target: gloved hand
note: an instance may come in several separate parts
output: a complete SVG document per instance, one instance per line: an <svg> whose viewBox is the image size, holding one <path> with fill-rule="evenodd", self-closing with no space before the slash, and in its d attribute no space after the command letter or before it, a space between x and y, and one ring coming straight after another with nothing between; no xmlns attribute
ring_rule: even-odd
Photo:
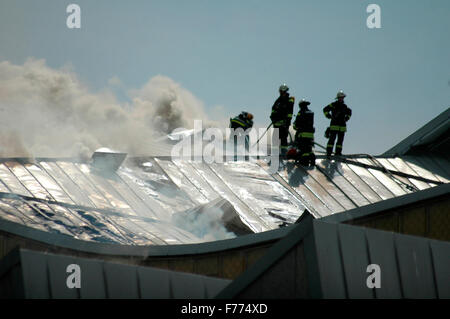
<svg viewBox="0 0 450 319"><path fill-rule="evenodd" d="M325 132L325 138L329 138L330 136L330 128L328 127Z"/></svg>

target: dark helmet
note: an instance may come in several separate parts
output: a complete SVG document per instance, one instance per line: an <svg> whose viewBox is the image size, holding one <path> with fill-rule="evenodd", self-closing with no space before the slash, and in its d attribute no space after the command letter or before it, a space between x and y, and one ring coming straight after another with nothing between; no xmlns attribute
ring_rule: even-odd
<svg viewBox="0 0 450 319"><path fill-rule="evenodd" d="M310 102L305 99L301 99L299 103L299 105L300 107L305 106L307 106L311 104Z"/></svg>

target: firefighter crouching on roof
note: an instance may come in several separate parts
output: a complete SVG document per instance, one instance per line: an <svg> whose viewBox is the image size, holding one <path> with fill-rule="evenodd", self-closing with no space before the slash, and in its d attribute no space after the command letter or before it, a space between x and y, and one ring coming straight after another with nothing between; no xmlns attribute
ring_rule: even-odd
<svg viewBox="0 0 450 319"><path fill-rule="evenodd" d="M251 129L253 126L253 115L250 113L244 111L237 116L233 118L230 118L230 128L235 130L239 128L243 129L245 136L245 147L247 151L249 148L249 136L245 132L247 129ZM241 133L238 131L231 134L234 136L234 145L236 149L237 145L238 136L241 136Z"/></svg>
<svg viewBox="0 0 450 319"><path fill-rule="evenodd" d="M289 89L285 83L279 87L279 93L280 95L275 102L273 106L270 118L272 122L274 128L279 129L280 149L280 155L282 156L286 155L288 147L288 143L289 127L291 123L293 113L295 98L289 95L288 91ZM274 144L277 142L273 137L272 144Z"/></svg>
<svg viewBox="0 0 450 319"><path fill-rule="evenodd" d="M337 135L337 141L335 151L335 155L342 155L343 144L345 133L347 130L346 126L346 122L351 118L352 112L350 108L344 103L344 99L346 96L343 91L338 91L336 98L337 101L335 101L323 108L324 115L331 120L330 125L325 134L325 137L329 138L327 146L327 157L330 157L332 153L336 137Z"/></svg>
<svg viewBox="0 0 450 319"><path fill-rule="evenodd" d="M295 154L293 154L293 158L297 160L301 165L306 166L311 165L311 166L315 165L315 155L313 152L314 134L315 130L314 125L314 113L308 107L310 104L310 102L303 99L299 103L300 109L293 124L294 129L296 130L294 146L299 151Z"/></svg>

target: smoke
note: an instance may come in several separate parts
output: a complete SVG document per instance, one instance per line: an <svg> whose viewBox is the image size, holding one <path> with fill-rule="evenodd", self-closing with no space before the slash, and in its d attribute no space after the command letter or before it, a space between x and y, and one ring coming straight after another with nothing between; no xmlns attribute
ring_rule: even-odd
<svg viewBox="0 0 450 319"><path fill-rule="evenodd" d="M220 208L214 207L210 207L200 213L191 213L185 212L172 215L172 221L174 225L195 235L203 241L212 241L228 239L237 237L234 233L228 231L222 223L222 218L224 213Z"/></svg>
<svg viewBox="0 0 450 319"><path fill-rule="evenodd" d="M170 155L169 146L154 142L157 137L166 134L179 127L192 128L194 119L201 119L207 124L213 125L204 112L203 103L185 89L168 77L158 76L151 79L141 88L130 91L131 103L120 103L110 89L93 93L82 83L70 68L54 69L47 66L44 60L29 59L22 65L15 65L7 61L0 62L0 157L79 157L87 160L97 148L106 147L135 155L162 155L155 153L164 152ZM121 85L120 79L115 77L108 82L113 86Z"/></svg>

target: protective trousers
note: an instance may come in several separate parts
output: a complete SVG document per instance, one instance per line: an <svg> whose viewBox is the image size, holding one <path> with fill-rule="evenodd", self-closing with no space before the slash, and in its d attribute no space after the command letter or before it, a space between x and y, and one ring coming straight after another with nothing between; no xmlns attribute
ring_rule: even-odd
<svg viewBox="0 0 450 319"><path fill-rule="evenodd" d="M342 153L343 144L345 133L346 132L331 130L327 146L327 155L330 156L333 150L334 145L336 137L337 135L337 141L335 150L335 154L337 155L341 155Z"/></svg>
<svg viewBox="0 0 450 319"><path fill-rule="evenodd" d="M286 155L288 147L288 142L289 128L287 127L276 127L274 128L279 130L280 155ZM275 145L279 142L275 140L275 133L272 138L272 145Z"/></svg>

